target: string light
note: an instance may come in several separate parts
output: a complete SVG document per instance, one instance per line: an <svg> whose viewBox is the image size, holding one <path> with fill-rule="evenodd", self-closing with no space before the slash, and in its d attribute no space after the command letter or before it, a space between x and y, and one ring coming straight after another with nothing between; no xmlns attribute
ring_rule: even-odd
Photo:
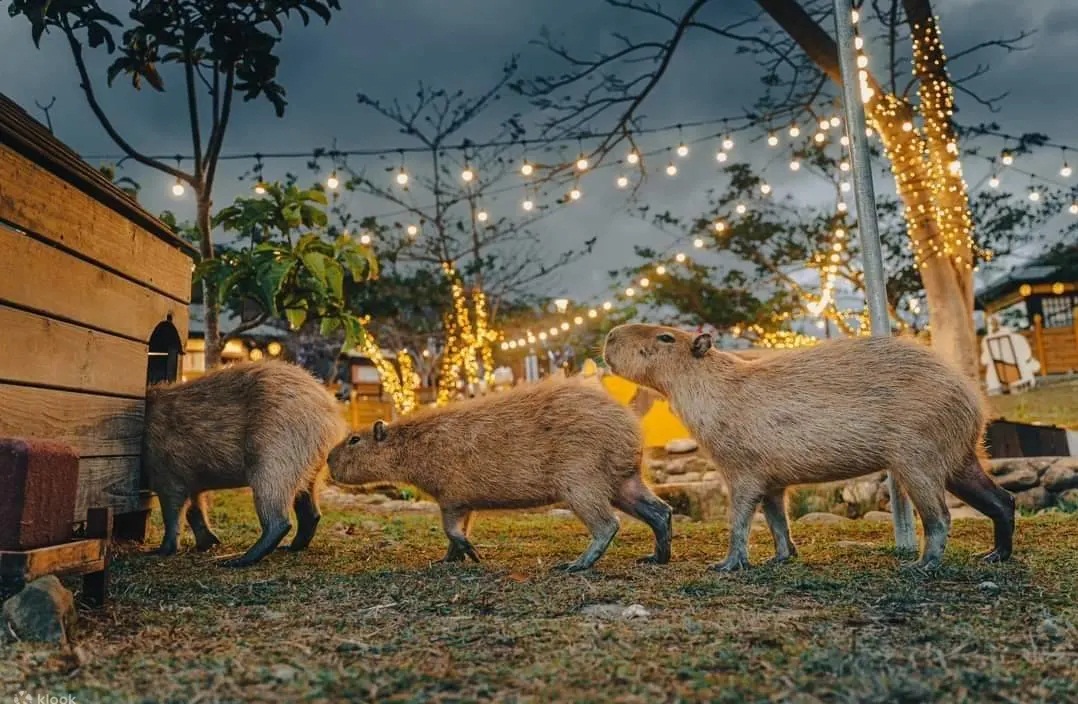
<svg viewBox="0 0 1078 704"><path fill-rule="evenodd" d="M410 237L414 237L418 235L419 231L419 227L415 224L411 224L407 226L407 233Z"/></svg>
<svg viewBox="0 0 1078 704"><path fill-rule="evenodd" d="M850 191L851 187L850 183L846 181L842 181L840 184L840 191L845 193Z"/></svg>
<svg viewBox="0 0 1078 704"><path fill-rule="evenodd" d="M1031 190L1028 195L1029 200L1033 202L1039 202L1041 197L1039 192L1036 190Z"/></svg>
<svg viewBox="0 0 1078 704"><path fill-rule="evenodd" d="M582 196L582 191L578 188L575 187L570 191L569 196L572 201L578 201Z"/></svg>
<svg viewBox="0 0 1078 704"><path fill-rule="evenodd" d="M1070 205L1068 209L1070 214L1077 215L1078 215L1078 202L1075 202Z"/></svg>
<svg viewBox="0 0 1078 704"><path fill-rule="evenodd" d="M534 209L535 205L534 201L530 197L526 197L522 203L523 210L527 211L531 211Z"/></svg>
<svg viewBox="0 0 1078 704"><path fill-rule="evenodd" d="M640 163L640 156L638 152L633 150L628 153L627 158L627 163L634 165Z"/></svg>
<svg viewBox="0 0 1078 704"><path fill-rule="evenodd" d="M605 301L602 305L602 310L607 311L611 310L613 306L612 302L609 301Z"/></svg>
<svg viewBox="0 0 1078 704"><path fill-rule="evenodd" d="M628 297L632 297L634 296L636 292L634 288L633 287L629 287L625 289L625 295Z"/></svg>
<svg viewBox="0 0 1078 704"><path fill-rule="evenodd" d="M254 186L254 192L258 195L263 195L267 192L265 186L261 181Z"/></svg>
<svg viewBox="0 0 1078 704"><path fill-rule="evenodd" d="M842 161L839 166L840 170L840 171L847 172L850 170L850 163L846 161Z"/></svg>
<svg viewBox="0 0 1078 704"><path fill-rule="evenodd" d="M738 203L735 208L736 214L744 214L747 210L747 206L742 203Z"/></svg>
<svg viewBox="0 0 1078 704"><path fill-rule="evenodd" d="M800 135L800 128L796 125L792 125L789 129L788 133L790 137L795 138Z"/></svg>
<svg viewBox="0 0 1078 704"><path fill-rule="evenodd" d="M1059 173L1062 178L1068 178L1072 175L1073 171L1069 164L1065 161L1064 161Z"/></svg>
<svg viewBox="0 0 1078 704"><path fill-rule="evenodd" d="M683 158L688 156L689 152L689 148L686 144L682 142L677 148L676 152L678 156Z"/></svg>
<svg viewBox="0 0 1078 704"><path fill-rule="evenodd" d="M718 151L716 154L716 160L720 163L725 163L728 159L728 154L724 151Z"/></svg>
<svg viewBox="0 0 1078 704"><path fill-rule="evenodd" d="M593 309L589 309L587 313L588 317L593 319L597 317L598 316L598 312L596 309L592 308Z"/></svg>
<svg viewBox="0 0 1078 704"><path fill-rule="evenodd" d="M703 239L701 238L696 238L693 243L694 247L698 248L702 248L705 244Z"/></svg>
<svg viewBox="0 0 1078 704"><path fill-rule="evenodd" d="M570 326L568 322L562 322L560 328L564 331L565 331L569 330Z"/></svg>
<svg viewBox="0 0 1078 704"><path fill-rule="evenodd" d="M773 188L768 184L764 183L760 185L760 192L765 195L769 194Z"/></svg>
<svg viewBox="0 0 1078 704"><path fill-rule="evenodd" d="M579 326L583 325L584 321L583 317L578 315L574 317L574 324L578 326Z"/></svg>
<svg viewBox="0 0 1078 704"><path fill-rule="evenodd" d="M793 159L789 165L790 170L795 172L799 170L801 166L799 160Z"/></svg>
<svg viewBox="0 0 1078 704"><path fill-rule="evenodd" d="M840 144L844 147L848 147L849 145L849 138L845 135L843 135L840 139Z"/></svg>
<svg viewBox="0 0 1078 704"><path fill-rule="evenodd" d="M722 142L722 147L724 151L730 151L734 146L734 141L730 136L726 136Z"/></svg>
<svg viewBox="0 0 1078 704"><path fill-rule="evenodd" d="M685 263L687 256L683 253L680 252L676 254L675 259L678 263Z"/></svg>
<svg viewBox="0 0 1078 704"><path fill-rule="evenodd" d="M841 118L837 116L832 116L829 121L832 128L836 128L840 126L841 122Z"/></svg>
<svg viewBox="0 0 1078 704"><path fill-rule="evenodd" d="M713 223L713 228L716 232L720 233L726 230L726 225L723 221L719 220Z"/></svg>
<svg viewBox="0 0 1078 704"><path fill-rule="evenodd" d="M989 186L994 189L1000 188L1001 180L997 175L993 175L989 180Z"/></svg>
<svg viewBox="0 0 1078 704"><path fill-rule="evenodd" d="M475 178L475 173L473 169L469 166L465 166L461 173L461 179L466 183L471 183Z"/></svg>
<svg viewBox="0 0 1078 704"><path fill-rule="evenodd" d="M576 167L578 171L586 171L589 167L589 162L587 158L581 155L576 162Z"/></svg>
<svg viewBox="0 0 1078 704"><path fill-rule="evenodd" d="M371 236L368 234L362 234L359 240L362 245L367 246L371 244L372 240Z"/></svg>
<svg viewBox="0 0 1078 704"><path fill-rule="evenodd" d="M178 177L177 179L171 188L172 195L176 197L182 197L185 193L185 187Z"/></svg>
<svg viewBox="0 0 1078 704"><path fill-rule="evenodd" d="M666 267L661 264L656 266L655 271L657 275L661 276L666 274Z"/></svg>
<svg viewBox="0 0 1078 704"><path fill-rule="evenodd" d="M396 175L396 181L398 185L402 186L406 186L409 182L409 176L402 166Z"/></svg>
<svg viewBox="0 0 1078 704"><path fill-rule="evenodd" d="M677 166L671 161L667 166L665 170L667 175L671 177L676 176L678 172Z"/></svg>
<svg viewBox="0 0 1078 704"><path fill-rule="evenodd" d="M480 222L485 222L489 219L489 215L487 211L483 210L479 210L476 215L476 219Z"/></svg>
<svg viewBox="0 0 1078 704"><path fill-rule="evenodd" d="M646 288L650 285L650 281L651 280L646 277L644 277L640 279L639 284L641 288Z"/></svg>
<svg viewBox="0 0 1078 704"><path fill-rule="evenodd" d="M817 143L823 143L826 139L826 134L819 132L814 135L814 141Z"/></svg>
<svg viewBox="0 0 1078 704"><path fill-rule="evenodd" d="M520 170L522 175L526 177L532 175L534 171L534 166L526 160L523 162Z"/></svg>
<svg viewBox="0 0 1078 704"><path fill-rule="evenodd" d="M623 189L627 187L629 183L628 177L623 175L619 175L616 180L616 185L619 189Z"/></svg>
<svg viewBox="0 0 1078 704"><path fill-rule="evenodd" d="M1014 155L1009 151L1004 151L1001 156L1001 161L1003 165L1007 166L1011 166L1014 162Z"/></svg>
<svg viewBox="0 0 1078 704"><path fill-rule="evenodd" d="M340 184L336 171L333 171L330 176L326 180L326 187L331 190L337 190Z"/></svg>
<svg viewBox="0 0 1078 704"><path fill-rule="evenodd" d="M825 118L820 120L819 125L820 130L825 130L829 129L830 125L829 120Z"/></svg>
<svg viewBox="0 0 1078 704"><path fill-rule="evenodd" d="M772 132L768 135L767 141L768 145L772 147L779 145L779 139L776 134Z"/></svg>

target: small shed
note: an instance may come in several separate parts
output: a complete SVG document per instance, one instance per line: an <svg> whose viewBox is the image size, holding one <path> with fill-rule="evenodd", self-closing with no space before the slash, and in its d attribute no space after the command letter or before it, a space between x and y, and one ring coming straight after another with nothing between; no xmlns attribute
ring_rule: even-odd
<svg viewBox="0 0 1078 704"><path fill-rule="evenodd" d="M1039 361L1041 375L1067 373L1078 369L1078 244L1071 244L1054 250L1012 270L983 288L976 294L976 307L984 311L986 317L998 316L1005 325L1016 328L1028 339L1034 356Z"/></svg>
<svg viewBox="0 0 1078 704"><path fill-rule="evenodd" d="M79 474L73 523L84 521L89 509L112 508L117 535L141 539L151 497L141 476L141 447L146 383L177 379L187 332L192 269L197 251L61 142L8 98L0 94L0 436L45 438L66 443L79 452Z"/></svg>

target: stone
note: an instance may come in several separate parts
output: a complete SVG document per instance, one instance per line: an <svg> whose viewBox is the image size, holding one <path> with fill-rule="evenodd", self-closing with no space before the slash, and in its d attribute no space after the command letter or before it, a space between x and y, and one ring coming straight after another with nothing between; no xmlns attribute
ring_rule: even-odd
<svg viewBox="0 0 1078 704"><path fill-rule="evenodd" d="M996 483L1009 491L1019 491L1037 486L1040 476L1037 470L1028 466L1023 467L1015 467L1010 471L996 477Z"/></svg>
<svg viewBox="0 0 1078 704"><path fill-rule="evenodd" d="M1031 469L1041 475L1053 462L1055 458L1035 457L1037 458L1021 457L1016 458L1004 458L989 460L986 467L989 474L995 477L1003 476L1017 470L1026 469Z"/></svg>
<svg viewBox="0 0 1078 704"><path fill-rule="evenodd" d="M963 506L950 509L950 513L952 521L958 520L987 519L987 517L983 514L969 506Z"/></svg>
<svg viewBox="0 0 1078 704"><path fill-rule="evenodd" d="M818 512L813 512L804 515L797 519L796 523L810 525L829 525L844 524L850 521L848 518L830 513Z"/></svg>
<svg viewBox="0 0 1078 704"><path fill-rule="evenodd" d="M700 482L703 475L698 472L687 472L676 477L676 481L679 483L691 483Z"/></svg>
<svg viewBox="0 0 1078 704"><path fill-rule="evenodd" d="M893 515L889 512L875 510L866 512L862 517L862 520L873 522L893 522Z"/></svg>
<svg viewBox="0 0 1078 704"><path fill-rule="evenodd" d="M68 643L76 617L73 595L52 575L46 575L28 584L16 595L5 602L3 606L4 631L10 631L18 640L32 642L43 642L63 645Z"/></svg>
<svg viewBox="0 0 1078 704"><path fill-rule="evenodd" d="M289 665L284 664L280 664L273 667L271 671L271 675L276 681L284 683L290 682L296 679L298 673L297 669Z"/></svg>
<svg viewBox="0 0 1078 704"><path fill-rule="evenodd" d="M632 604L628 606L610 603L591 604L581 608L580 613L583 615L604 620L627 620L647 618L652 614L640 604Z"/></svg>
<svg viewBox="0 0 1078 704"><path fill-rule="evenodd" d="M1047 469L1042 479L1042 486L1050 492L1061 492L1071 489L1078 488L1078 458L1065 458L1059 460Z"/></svg>
<svg viewBox="0 0 1078 704"><path fill-rule="evenodd" d="M1057 502L1068 507L1078 508L1078 488L1073 489L1069 489L1059 494L1057 498Z"/></svg>
<svg viewBox="0 0 1078 704"><path fill-rule="evenodd" d="M842 500L847 504L857 506L870 504L875 502L879 486L879 482L875 480L856 480L848 483L843 487L841 492Z"/></svg>
<svg viewBox="0 0 1078 704"><path fill-rule="evenodd" d="M698 444L693 438L680 438L671 440L667 442L664 448L667 453L674 454L690 453L698 449Z"/></svg>
<svg viewBox="0 0 1078 704"><path fill-rule="evenodd" d="M999 592L1000 588L998 584L994 582L990 581L984 581L978 584L978 588L988 593L994 594Z"/></svg>
<svg viewBox="0 0 1078 704"><path fill-rule="evenodd" d="M1037 511L1048 507L1052 501L1052 495L1048 492L1044 486L1038 486L1016 494L1015 499L1017 508L1029 511Z"/></svg>
<svg viewBox="0 0 1078 704"><path fill-rule="evenodd" d="M687 515L696 520L715 520L725 517L728 504L727 495L721 483L695 482L697 483L672 483L653 486L654 492L668 503L676 513Z"/></svg>
<svg viewBox="0 0 1078 704"><path fill-rule="evenodd" d="M721 473L717 471L708 471L703 474L701 480L705 482L719 482L723 480Z"/></svg>
<svg viewBox="0 0 1078 704"><path fill-rule="evenodd" d="M625 608L621 615L622 618L627 620L637 618L648 618L651 614L646 608L639 604L632 604Z"/></svg>

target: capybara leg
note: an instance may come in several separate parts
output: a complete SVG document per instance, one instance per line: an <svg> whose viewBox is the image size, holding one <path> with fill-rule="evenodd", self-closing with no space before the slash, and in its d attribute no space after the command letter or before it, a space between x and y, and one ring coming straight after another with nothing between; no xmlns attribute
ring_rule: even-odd
<svg viewBox="0 0 1078 704"><path fill-rule="evenodd" d="M566 497L569 507L586 525L592 537L591 542L584 552L573 562L558 565L555 569L568 572L577 572L589 570L606 551L620 527L612 507L604 498L600 499L593 493L587 496L573 495Z"/></svg>
<svg viewBox="0 0 1078 704"><path fill-rule="evenodd" d="M208 550L221 543L220 539L215 535L210 526L208 515L208 498L206 492L201 492L192 495L187 510L187 521L195 536L197 550L202 551Z"/></svg>
<svg viewBox="0 0 1078 704"><path fill-rule="evenodd" d="M992 519L994 527L994 549L980 557L987 562L999 562L1008 560L1012 554L1013 536L1015 525L1015 501L1012 494L996 484L983 470L979 461L974 457L961 472L947 480L947 490L973 508Z"/></svg>
<svg viewBox="0 0 1078 704"><path fill-rule="evenodd" d="M710 568L718 572L730 572L749 568L748 549L748 539L752 518L757 505L763 497L763 492L752 486L742 486L731 481L730 490L730 542L727 556L723 561Z"/></svg>
<svg viewBox="0 0 1078 704"><path fill-rule="evenodd" d="M910 473L904 471L900 476L912 503L920 516L924 531L924 544L920 560L907 566L910 568L925 571L932 570L938 567L942 561L950 526L950 516L945 499L944 487L927 478L922 473L913 480L909 480Z"/></svg>
<svg viewBox="0 0 1078 704"><path fill-rule="evenodd" d="M785 487L765 494L761 504L765 518L775 544L775 556L771 562L781 563L796 557L797 551L790 535L785 502Z"/></svg>
<svg viewBox="0 0 1078 704"><path fill-rule="evenodd" d="M158 497L162 513L164 528L164 535L162 543L156 551L156 555L167 556L177 553L181 523L181 516L187 497L186 493L181 489L173 487L158 489Z"/></svg>
<svg viewBox="0 0 1078 704"><path fill-rule="evenodd" d="M655 537L655 551L653 555L639 559L638 563L665 564L669 562L671 554L672 526L672 509L649 489L638 476L634 476L623 483L614 502L615 507L645 523L652 529Z"/></svg>
<svg viewBox="0 0 1078 704"><path fill-rule="evenodd" d="M471 522L472 512L467 509L455 507L443 507L441 511L442 515L443 527L449 541L447 553L441 562L455 562L462 561L467 557L478 563L480 558L476 550L468 538Z"/></svg>
<svg viewBox="0 0 1078 704"><path fill-rule="evenodd" d="M223 565L227 567L242 567L255 564L275 549L292 528L289 519L289 510L292 496L277 483L263 480L254 480L251 485L255 506L262 530L260 538L242 556L225 561ZM263 470L258 476L264 476L268 474Z"/></svg>
<svg viewBox="0 0 1078 704"><path fill-rule="evenodd" d="M317 493L319 489L317 482L312 482L310 486L298 493L294 499L293 506L297 519L297 532L287 549L293 551L300 551L307 548L314 536L321 517L321 513L318 503Z"/></svg>

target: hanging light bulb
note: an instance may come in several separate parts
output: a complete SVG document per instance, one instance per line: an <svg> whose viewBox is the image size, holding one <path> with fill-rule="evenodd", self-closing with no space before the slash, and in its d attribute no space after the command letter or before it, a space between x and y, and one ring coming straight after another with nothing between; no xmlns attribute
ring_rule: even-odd
<svg viewBox="0 0 1078 704"><path fill-rule="evenodd" d="M776 134L772 132L773 133L769 133L767 140L768 145L772 147L777 146L779 142L779 138Z"/></svg>
<svg viewBox="0 0 1078 704"><path fill-rule="evenodd" d="M850 166L849 162L845 161L841 161L839 166L840 170L844 172L848 172L850 170Z"/></svg>
<svg viewBox="0 0 1078 704"><path fill-rule="evenodd" d="M639 163L640 159L640 156L638 152L632 149L628 154L626 158L627 162L634 165Z"/></svg>
<svg viewBox="0 0 1078 704"><path fill-rule="evenodd" d="M616 180L616 185L619 189L623 189L627 187L629 183L629 178L621 174Z"/></svg>
<svg viewBox="0 0 1078 704"><path fill-rule="evenodd" d="M370 245L372 241L371 235L367 234L363 234L360 238L360 243L365 246Z"/></svg>
<svg viewBox="0 0 1078 704"><path fill-rule="evenodd" d="M734 146L734 141L730 136L726 136L722 142L722 146L723 150L727 151L731 150Z"/></svg>
<svg viewBox="0 0 1078 704"><path fill-rule="evenodd" d="M836 239L841 239L845 238L846 234L845 230L841 228L837 228L833 234Z"/></svg>
<svg viewBox="0 0 1078 704"><path fill-rule="evenodd" d="M819 144L823 143L826 139L826 135L822 132L819 132L814 135L814 141Z"/></svg>
<svg viewBox="0 0 1078 704"><path fill-rule="evenodd" d="M1068 178L1072 175L1073 171L1067 162L1064 162L1059 172L1061 177Z"/></svg>
<svg viewBox="0 0 1078 704"><path fill-rule="evenodd" d="M608 311L612 309L613 304L609 301L605 301L602 305L603 310Z"/></svg>
<svg viewBox="0 0 1078 704"><path fill-rule="evenodd" d="M651 280L646 277L644 277L640 279L639 284L641 288L646 288L650 285L650 281Z"/></svg>
<svg viewBox="0 0 1078 704"><path fill-rule="evenodd" d="M693 243L694 247L698 248L702 248L705 244L703 239L701 238L696 238Z"/></svg>
<svg viewBox="0 0 1078 704"><path fill-rule="evenodd" d="M854 42L856 51L863 48L863 38L857 35Z"/></svg>
<svg viewBox="0 0 1078 704"><path fill-rule="evenodd" d="M678 263L684 263L686 260L686 255L680 252L676 254L675 259Z"/></svg>
<svg viewBox="0 0 1078 704"><path fill-rule="evenodd" d="M843 135L840 139L840 143L843 147L847 147L849 144L849 140L847 136Z"/></svg>
<svg viewBox="0 0 1078 704"><path fill-rule="evenodd" d="M862 54L857 56L856 63L858 68L867 68L869 62L867 56Z"/></svg>
<svg viewBox="0 0 1078 704"><path fill-rule="evenodd" d="M760 192L765 195L769 194L773 188L768 184L764 183L760 185Z"/></svg>
<svg viewBox="0 0 1078 704"><path fill-rule="evenodd" d="M836 207L839 212L845 212L848 210L848 206L845 201L839 201Z"/></svg>
<svg viewBox="0 0 1078 704"><path fill-rule="evenodd" d="M331 190L335 190L339 187L340 183L336 171L333 171L330 176L326 180L326 187Z"/></svg>
<svg viewBox="0 0 1078 704"><path fill-rule="evenodd" d="M571 325L567 322L562 322L560 326L563 331L565 331L569 330L570 326Z"/></svg>
<svg viewBox="0 0 1078 704"><path fill-rule="evenodd" d="M913 127L913 123L907 120L902 123L901 127L902 131L907 132L912 131Z"/></svg>
<svg viewBox="0 0 1078 704"><path fill-rule="evenodd" d="M800 128L796 125L792 125L789 129L789 136L796 139L800 134Z"/></svg>
<svg viewBox="0 0 1078 704"><path fill-rule="evenodd" d="M999 176L993 175L989 181L989 186L994 189L999 188L1001 182Z"/></svg>
<svg viewBox="0 0 1078 704"><path fill-rule="evenodd" d="M724 151L720 151L716 153L716 160L720 163L726 162L728 158L728 154Z"/></svg>
<svg viewBox="0 0 1078 704"><path fill-rule="evenodd" d="M1014 155L1009 151L1004 151L1001 156L1001 162L1006 166L1011 166L1014 162Z"/></svg>
<svg viewBox="0 0 1078 704"><path fill-rule="evenodd" d="M178 177L177 179L170 189L174 197L182 197L185 193L185 187Z"/></svg>
<svg viewBox="0 0 1078 704"><path fill-rule="evenodd" d="M265 186L261 181L254 186L254 192L258 195L263 195L267 192Z"/></svg>
<svg viewBox="0 0 1078 704"><path fill-rule="evenodd" d="M958 160L953 160L948 164L948 168L949 172L953 175L958 175L961 171L961 162Z"/></svg>
<svg viewBox="0 0 1078 704"><path fill-rule="evenodd" d="M594 309L589 309L588 314L587 312L588 317L593 319L597 317L598 316L598 312L597 310L593 308Z"/></svg>
<svg viewBox="0 0 1078 704"><path fill-rule="evenodd" d="M508 350L510 347L510 343L504 342L502 342L500 346L501 350L504 351Z"/></svg>
<svg viewBox="0 0 1078 704"><path fill-rule="evenodd" d="M676 152L678 156L683 158L688 156L689 152L689 148L686 144L682 142L677 148Z"/></svg>
<svg viewBox="0 0 1078 704"><path fill-rule="evenodd" d="M523 210L528 211L532 211L535 205L533 200L529 197L526 197L524 201L522 202L522 206Z"/></svg>
<svg viewBox="0 0 1078 704"><path fill-rule="evenodd" d="M1075 202L1070 205L1068 209L1070 214L1077 215L1078 215L1078 202Z"/></svg>
<svg viewBox="0 0 1078 704"><path fill-rule="evenodd" d="M543 331L538 334L538 338L540 341L544 341L548 338L547 332Z"/></svg>
<svg viewBox="0 0 1078 704"><path fill-rule="evenodd" d="M589 167L589 161L585 156L581 155L576 162L576 166L577 170L582 171L586 171Z"/></svg>
<svg viewBox="0 0 1078 704"><path fill-rule="evenodd" d="M851 16L852 23L856 24L859 20L860 16L858 11L856 9L852 11Z"/></svg>
<svg viewBox="0 0 1078 704"><path fill-rule="evenodd" d="M524 176L530 176L534 171L534 166L526 160L522 163L521 170L521 174Z"/></svg>
<svg viewBox="0 0 1078 704"><path fill-rule="evenodd" d="M582 191L578 188L575 187L570 191L569 196L572 201L578 201L582 196Z"/></svg>
<svg viewBox="0 0 1078 704"><path fill-rule="evenodd" d="M583 324L584 320L582 316L575 316L573 321L575 325L579 326Z"/></svg>
<svg viewBox="0 0 1078 704"><path fill-rule="evenodd" d="M713 223L713 228L715 231L720 233L726 230L726 224L722 221L717 221Z"/></svg>
<svg viewBox="0 0 1078 704"><path fill-rule="evenodd" d="M402 166L396 175L396 181L398 185L402 186L406 186L409 182L409 176Z"/></svg>
<svg viewBox="0 0 1078 704"><path fill-rule="evenodd" d="M791 171L798 171L801 166L800 162L796 158L790 161L789 167Z"/></svg>
<svg viewBox="0 0 1078 704"><path fill-rule="evenodd" d="M840 182L840 192L849 192L851 188L850 182L845 181Z"/></svg>
<svg viewBox="0 0 1078 704"><path fill-rule="evenodd" d="M627 287L624 292L627 297L632 297L634 296L636 292L634 288L632 287ZM605 308L605 303L604 306Z"/></svg>
<svg viewBox="0 0 1078 704"><path fill-rule="evenodd" d="M489 214L484 210L479 210L476 215L476 219L480 222L486 222L489 218Z"/></svg>
<svg viewBox="0 0 1078 704"><path fill-rule="evenodd" d="M419 232L418 226L414 224L408 225L406 230L407 234L411 237L416 237Z"/></svg>
<svg viewBox="0 0 1078 704"><path fill-rule="evenodd" d="M738 203L736 207L735 206L735 211L739 214L743 214L746 212L747 208L744 203Z"/></svg>
<svg viewBox="0 0 1078 704"><path fill-rule="evenodd" d="M556 327L552 327L549 331L550 336L555 337L558 335L558 328Z"/></svg>
<svg viewBox="0 0 1078 704"><path fill-rule="evenodd" d="M666 267L665 266L660 264L656 266L655 273L660 276L665 275L666 271Z"/></svg>
<svg viewBox="0 0 1078 704"><path fill-rule="evenodd" d="M1033 202L1039 202L1041 197L1039 192L1035 190L1031 190L1028 196L1029 200Z"/></svg>
<svg viewBox="0 0 1078 704"><path fill-rule="evenodd" d="M866 131L866 137L867 137L871 138L874 134L874 132L872 128L867 126Z"/></svg>
<svg viewBox="0 0 1078 704"><path fill-rule="evenodd" d="M832 116L829 121L831 127L836 128L841 124L841 119L837 116Z"/></svg>
<svg viewBox="0 0 1078 704"><path fill-rule="evenodd" d="M667 166L665 170L667 175L671 177L676 176L678 169L676 165L671 161Z"/></svg>

